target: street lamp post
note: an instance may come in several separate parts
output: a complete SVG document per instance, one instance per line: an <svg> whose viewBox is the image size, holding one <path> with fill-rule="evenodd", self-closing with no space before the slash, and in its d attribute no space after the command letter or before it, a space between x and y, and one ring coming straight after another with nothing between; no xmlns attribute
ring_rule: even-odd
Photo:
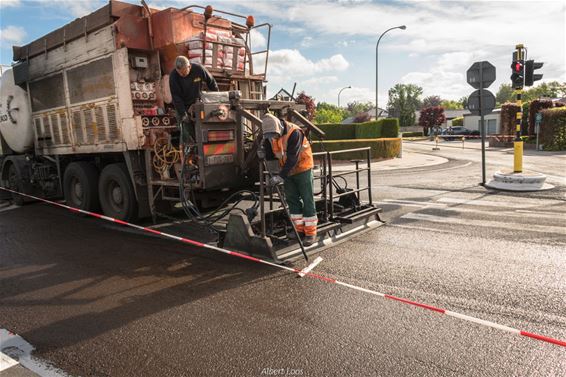
<svg viewBox="0 0 566 377"><path fill-rule="evenodd" d="M351 87L352 86L348 86L343 88L339 91L338 96L338 106L340 109L340 95L342 91L346 89L350 89Z"/></svg>
<svg viewBox="0 0 566 377"><path fill-rule="evenodd" d="M378 49L379 43L382 37L388 32L392 30L397 29L405 30L407 26L403 25L400 25L402 26L393 27L389 29L388 29L381 34L377 42L376 47L376 121L378 118L378 68Z"/></svg>

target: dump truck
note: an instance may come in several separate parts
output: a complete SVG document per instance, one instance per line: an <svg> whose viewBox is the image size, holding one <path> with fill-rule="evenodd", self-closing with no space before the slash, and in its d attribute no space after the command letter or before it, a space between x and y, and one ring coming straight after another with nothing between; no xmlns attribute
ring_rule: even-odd
<svg viewBox="0 0 566 377"><path fill-rule="evenodd" d="M255 18L195 5L182 8L152 9L144 1L139 5L111 0L107 5L23 46L13 46L13 66L0 77L0 184L15 191L46 198L64 198L68 205L125 221L151 218L154 222L183 210L189 218L188 227L205 227L215 234L215 241L220 245L279 262L300 257L299 242L286 238L290 223L286 217L282 198L266 184L267 177L278 168L261 159L261 117L268 111L299 125L309 138L322 138L325 134L303 116L304 106L293 101L267 100L266 90L271 24L255 24ZM379 211L372 201L370 149L361 148L367 159L355 161L355 169L341 174L332 173L333 157L343 151L315 153L319 239L307 252L318 250L380 225ZM176 141L178 130L167 79L179 54L204 65L217 81L220 91L205 93L187 112L195 128L195 144L182 150ZM257 32L266 36L266 45L258 49L252 45L252 35ZM347 188L345 174L356 176L355 188ZM26 199L13 193L13 201L21 206ZM361 177L367 176L366 185L361 187ZM365 201L360 198L365 191L368 195Z"/></svg>

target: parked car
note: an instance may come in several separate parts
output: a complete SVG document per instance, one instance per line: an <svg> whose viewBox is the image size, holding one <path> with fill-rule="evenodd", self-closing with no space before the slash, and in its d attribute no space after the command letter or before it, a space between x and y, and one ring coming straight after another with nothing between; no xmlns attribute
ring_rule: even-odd
<svg viewBox="0 0 566 377"><path fill-rule="evenodd" d="M472 131L462 126L457 126L453 127L449 127L447 130L447 135L469 135L473 132Z"/></svg>

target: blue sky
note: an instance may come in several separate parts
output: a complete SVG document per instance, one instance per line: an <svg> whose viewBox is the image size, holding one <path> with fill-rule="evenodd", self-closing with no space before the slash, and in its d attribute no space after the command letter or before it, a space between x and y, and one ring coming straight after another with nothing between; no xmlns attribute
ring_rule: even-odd
<svg viewBox="0 0 566 377"><path fill-rule="evenodd" d="M296 81L298 90L304 90L318 100L336 104L338 91L343 87L352 86L341 93L341 104L354 100L375 102L375 45L380 34L388 28L405 24L406 30L392 30L382 38L379 48L379 103L381 108L387 101L387 90L397 83L412 83L423 87L424 95L439 95L443 98L454 99L469 95L473 90L465 81L465 72L474 61L487 60L497 67L497 81L489 88L495 93L500 84L509 82L511 54L516 43L523 43L528 49L530 58L545 62L543 69L544 81L566 81L566 1L380 1L358 0L312 1L211 1L201 3L219 9L254 15L257 23L269 22L273 25L268 72L268 91L271 95L282 87L290 90ZM24 44L104 5L106 1L58 0L45 1L11 0L0 0L0 64L11 64L11 44ZM187 6L188 1L148 0L150 6L158 8ZM256 34L254 44L261 47L266 37Z"/></svg>

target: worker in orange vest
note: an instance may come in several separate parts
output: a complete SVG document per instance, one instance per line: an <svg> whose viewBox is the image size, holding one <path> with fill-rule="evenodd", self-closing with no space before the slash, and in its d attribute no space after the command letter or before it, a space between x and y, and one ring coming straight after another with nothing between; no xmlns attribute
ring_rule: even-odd
<svg viewBox="0 0 566 377"><path fill-rule="evenodd" d="M291 220L300 236L304 236L303 245L309 246L315 243L317 231L317 217L314 197L313 168L314 164L311 146L309 141L300 127L290 122L279 119L268 112L262 119L262 127L266 156L267 160L278 160L281 168L278 175L274 175L270 180L269 184L273 186L283 183L286 200L289 206ZM293 237L295 232L291 232L288 236Z"/></svg>

